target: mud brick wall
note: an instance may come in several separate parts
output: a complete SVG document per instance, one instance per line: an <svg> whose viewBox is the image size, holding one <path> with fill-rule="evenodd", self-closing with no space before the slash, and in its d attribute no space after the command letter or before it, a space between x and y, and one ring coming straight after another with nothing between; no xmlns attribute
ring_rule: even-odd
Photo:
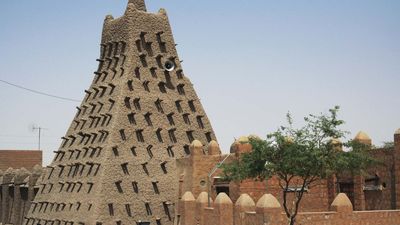
<svg viewBox="0 0 400 225"><path fill-rule="evenodd" d="M35 187L35 185L41 174L42 166L36 165L30 172L24 168L18 169L9 168L5 171L0 171L0 224L6 224L21 225L30 207L31 201L33 200L37 190Z"/></svg>
<svg viewBox="0 0 400 225"><path fill-rule="evenodd" d="M42 165L42 151L24 150L0 150L0 170L4 171L11 167L16 168L21 168L23 167L28 170L32 170L35 165Z"/></svg>
<svg viewBox="0 0 400 225"><path fill-rule="evenodd" d="M217 225L257 225L261 224L276 225L284 225L288 224L287 219L278 200L272 194L265 194L256 202L247 194L241 194L237 201L233 202L225 193L220 193L210 207L203 203L207 198L207 194L203 192L196 199L191 192L186 192L180 200L179 215L181 225L193 225L191 224L206 225L210 224ZM330 207L330 211L320 212L300 212L296 219L296 224L301 225L363 225L367 224L372 225L398 225L400 220L400 210L362 211L353 211L353 207L350 201L344 193L337 195Z"/></svg>

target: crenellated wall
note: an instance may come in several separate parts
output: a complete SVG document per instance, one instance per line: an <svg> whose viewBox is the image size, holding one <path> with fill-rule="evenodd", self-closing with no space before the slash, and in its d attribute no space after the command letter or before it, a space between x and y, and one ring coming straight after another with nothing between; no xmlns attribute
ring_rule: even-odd
<svg viewBox="0 0 400 225"><path fill-rule="evenodd" d="M0 224L6 224L21 225L29 209L31 202L34 198L36 194L37 188L35 188L36 183L41 175L42 167L37 164L30 172L24 168L18 169L9 168L4 172L0 171Z"/></svg>
<svg viewBox="0 0 400 225"><path fill-rule="evenodd" d="M178 212L180 225L191 225L195 224L200 225L262 225L284 225L288 224L286 216L278 200L272 194L265 194L255 203L253 199L247 194L242 194L235 203L224 193L220 193L212 203L210 207L207 206L207 193L203 192L196 199L191 192L186 192L182 197L179 203L179 210ZM296 224L301 225L362 225L366 224L371 225L398 225L400 220L400 210L362 211L353 211L353 207L349 199L344 193L339 193L330 206L329 211L321 212L300 212L297 217Z"/></svg>
<svg viewBox="0 0 400 225"><path fill-rule="evenodd" d="M394 134L394 147L375 149L371 150L372 156L383 163L368 168L367 174L354 176L348 173L340 174L316 182L312 187L308 189L303 198L300 207L301 212L311 212L324 211L328 210L338 192L343 192L347 194L355 209L360 211L365 210L377 210L400 209L400 192L398 188L400 187L400 130ZM222 171L216 167L220 162L228 163L239 159L242 154L252 151L252 147L248 137L241 137L232 144L230 154L226 155L221 155L221 151L217 142L213 141L205 145L196 139L189 147L191 154L184 158L177 159L177 170L179 185L179 196L182 196L187 191L191 192L196 196L203 192L209 192L214 199L219 192L225 192L235 203L242 194L246 193L257 202L265 193L270 193L276 197L281 204L283 201L282 190L279 186L279 182L278 178L274 177L262 182L249 179L241 181L234 181L228 182L221 179L222 175ZM365 132L359 132L353 140L372 146L372 141ZM291 192L287 193L289 201L294 197L294 193ZM227 187L222 190L217 190L221 185ZM340 140L334 140L338 145L341 146ZM302 183L300 178L298 184ZM341 150L340 146L337 150Z"/></svg>

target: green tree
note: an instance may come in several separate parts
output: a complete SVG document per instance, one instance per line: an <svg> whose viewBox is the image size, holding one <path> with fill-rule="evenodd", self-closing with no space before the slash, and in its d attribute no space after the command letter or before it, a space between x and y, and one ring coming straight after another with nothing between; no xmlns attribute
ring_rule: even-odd
<svg viewBox="0 0 400 225"><path fill-rule="evenodd" d="M279 180L279 184L282 191L283 203L283 207L290 225L295 224L295 220L298 213L300 203L305 192L314 184L319 180L341 172L360 172L367 168L374 160L369 156L368 151L371 147L351 141L342 144L348 147L351 151L341 151L341 143L333 140L343 138L348 133L338 128L345 122L337 118L339 108L337 105L326 114L314 115L311 114L304 118L305 125L299 128L294 128L292 119L289 113L287 115L287 126L281 126L277 131L267 135L265 140L253 137L248 138L253 148L252 152L242 154L239 160L223 166L223 170L227 179L234 180L242 180L250 178L261 180L265 180L274 176Z"/></svg>

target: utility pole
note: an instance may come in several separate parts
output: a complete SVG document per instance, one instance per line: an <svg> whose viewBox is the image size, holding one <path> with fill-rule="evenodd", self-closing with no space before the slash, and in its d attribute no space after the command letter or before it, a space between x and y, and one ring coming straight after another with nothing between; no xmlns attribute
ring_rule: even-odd
<svg viewBox="0 0 400 225"><path fill-rule="evenodd" d="M41 134L42 130L43 130L47 129L39 126L34 126L33 125L32 130L38 130L38 150L41 150Z"/></svg>

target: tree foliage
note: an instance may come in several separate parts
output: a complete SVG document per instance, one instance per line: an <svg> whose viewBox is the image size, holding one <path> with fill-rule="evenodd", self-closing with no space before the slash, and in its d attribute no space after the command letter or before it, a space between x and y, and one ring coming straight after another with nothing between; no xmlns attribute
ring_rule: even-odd
<svg viewBox="0 0 400 225"><path fill-rule="evenodd" d="M334 174L346 171L355 172L361 172L370 165L374 161L368 154L369 146L352 141L343 144L335 140L345 137L344 136L348 133L338 128L345 123L338 118L339 107L337 105L326 114L315 115L311 114L304 118L305 125L299 128L294 127L291 115L287 113L287 125L281 127L274 132L267 135L265 140L253 137L248 138L254 151L247 153L241 154L240 160L234 162L223 167L226 178L233 180L242 180L250 178L260 180L264 180L274 176L278 179L283 195L283 206L290 225L294 224L301 200L305 191L317 181L328 177ZM290 193L294 194L292 202L288 202ZM351 150L349 151L341 151L342 145Z"/></svg>

